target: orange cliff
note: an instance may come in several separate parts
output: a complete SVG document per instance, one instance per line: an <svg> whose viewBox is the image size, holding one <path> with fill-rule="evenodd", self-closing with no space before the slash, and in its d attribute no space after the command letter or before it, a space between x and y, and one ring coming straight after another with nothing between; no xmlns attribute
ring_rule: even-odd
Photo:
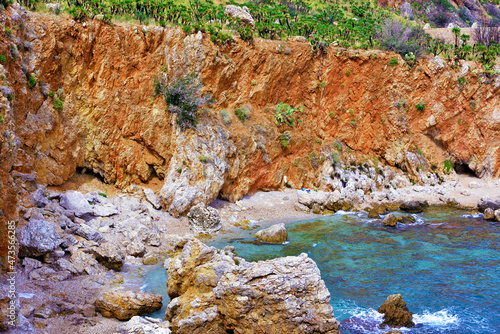
<svg viewBox="0 0 500 334"><path fill-rule="evenodd" d="M356 51L331 48L324 56L312 55L308 43L273 41L257 39L251 44L238 40L226 46L215 46L206 35L200 33L187 36L180 30L172 28L109 25L98 21L79 23L68 19L25 12L15 4L2 13L5 26L12 30L12 36L0 35L0 53L7 58L0 66L0 85L7 94L0 94L0 108L3 119L2 132L0 204L3 230L8 219L18 219L18 208L28 204L16 194L34 190L35 184L60 185L75 173L77 167L85 167L121 188L157 177L166 181L161 193L164 208L176 215L181 214L200 201L208 202L218 197L234 201L252 191L275 189L288 185L333 190L321 181L332 153L342 144L342 161L374 164L374 157L386 164L413 174L418 174L407 158L407 152L422 152L427 168L433 164L440 172L444 159L451 159L458 166L470 170L480 177L498 177L500 172L499 138L500 118L498 90L500 83L497 79L483 80L471 72L478 64L463 65L453 68L445 61L432 57L422 58L413 69L409 69L398 55L377 51ZM180 131L175 125L174 114L168 113L164 100L154 96L154 76L165 75L171 78L195 71L202 75L206 92L215 96L216 104L201 114L197 130ZM304 113L296 112L298 121L293 127L276 124L274 112L280 101L294 106L304 105ZM234 110L241 107L250 109L250 118L243 123L234 114ZM288 130L291 138L288 148L281 148L279 136ZM59 111L53 107L53 98L63 97L64 108ZM227 125L222 122L220 110L226 110L233 120ZM38 84L30 89L27 77L33 73ZM395 67L387 65L394 56L400 63ZM464 85L457 82L462 75L468 80ZM422 112L415 107L420 103L426 107ZM7 246L3 238L2 251Z"/></svg>

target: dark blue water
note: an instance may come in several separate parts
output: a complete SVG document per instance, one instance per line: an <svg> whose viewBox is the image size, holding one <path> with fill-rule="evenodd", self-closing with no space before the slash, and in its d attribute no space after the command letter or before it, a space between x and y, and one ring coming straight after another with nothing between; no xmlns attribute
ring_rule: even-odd
<svg viewBox="0 0 500 334"><path fill-rule="evenodd" d="M207 243L218 248L233 244L239 256L251 261L265 260L283 256L296 255L305 252L316 262L331 295L335 316L342 324L342 333L382 333L387 331L378 329L377 325L382 322L382 317L376 310L390 294L401 293L414 317L418 327L404 332L411 333L444 333L448 334L477 333L500 333L500 224L486 221L479 217L466 216L466 212L455 209L431 208L426 212L416 215L420 220L415 224L399 227L395 229L383 227L380 223L369 219L362 215L337 214L306 221L299 221L286 225L289 232L289 243L282 245L260 245L252 243L254 231L235 230Z"/></svg>

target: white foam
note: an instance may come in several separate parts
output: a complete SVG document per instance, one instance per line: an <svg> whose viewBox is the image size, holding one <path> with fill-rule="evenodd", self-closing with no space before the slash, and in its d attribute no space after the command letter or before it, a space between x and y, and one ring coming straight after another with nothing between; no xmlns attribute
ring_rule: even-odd
<svg viewBox="0 0 500 334"><path fill-rule="evenodd" d="M413 318L414 322L418 324L422 324L430 326L445 326L456 325L459 323L459 319L457 315L452 314L452 313L445 309L443 310L432 313L426 311L422 314L414 314Z"/></svg>
<svg viewBox="0 0 500 334"><path fill-rule="evenodd" d="M475 214L471 215L469 214L465 214L460 217L465 218L474 218L474 219L478 218L482 218L483 215L481 214Z"/></svg>
<svg viewBox="0 0 500 334"><path fill-rule="evenodd" d="M286 241L281 244L285 245L291 243L288 241Z"/></svg>
<svg viewBox="0 0 500 334"><path fill-rule="evenodd" d="M29 293L18 293L19 298L23 298L28 299L32 298L35 294Z"/></svg>
<svg viewBox="0 0 500 334"><path fill-rule="evenodd" d="M337 215L337 214L340 215L357 215L357 213L355 212L350 212L342 210L340 210L334 213Z"/></svg>

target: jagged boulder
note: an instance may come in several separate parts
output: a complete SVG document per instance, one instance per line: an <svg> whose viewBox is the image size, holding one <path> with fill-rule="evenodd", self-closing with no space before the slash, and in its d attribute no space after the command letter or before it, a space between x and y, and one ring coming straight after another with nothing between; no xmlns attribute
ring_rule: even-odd
<svg viewBox="0 0 500 334"><path fill-rule="evenodd" d="M96 310L100 312L105 317L111 318L113 317L120 320L128 320L137 315L145 315L155 311L162 307L162 296L158 295L128 291L124 291L115 289L104 293L95 301Z"/></svg>
<svg viewBox="0 0 500 334"><path fill-rule="evenodd" d="M398 327L412 327L416 325L412 320L413 316L406 306L406 302L403 301L401 294L394 294L387 297L386 301L382 304L377 311L384 314L384 320L381 326Z"/></svg>
<svg viewBox="0 0 500 334"><path fill-rule="evenodd" d="M115 332L119 334L170 334L169 323L160 321L159 319L155 319L147 317L134 316L127 322L116 327Z"/></svg>
<svg viewBox="0 0 500 334"><path fill-rule="evenodd" d="M383 225L386 226L392 227L396 227L397 223L397 217L392 213L390 213L386 215L383 220Z"/></svg>
<svg viewBox="0 0 500 334"><path fill-rule="evenodd" d="M21 228L18 233L19 253L19 257L38 257L54 250L62 243L62 241L53 224L37 217L38 218L31 218L27 225Z"/></svg>
<svg viewBox="0 0 500 334"><path fill-rule="evenodd" d="M144 187L143 192L147 201L152 204L154 208L158 210L161 209L161 202L159 198L152 189L145 188Z"/></svg>
<svg viewBox="0 0 500 334"><path fill-rule="evenodd" d="M76 216L80 217L86 214L92 213L92 208L83 194L77 191L70 190L65 193L61 195L60 201L60 205L66 209L73 211Z"/></svg>
<svg viewBox="0 0 500 334"><path fill-rule="evenodd" d="M281 244L287 240L288 234L284 223L279 223L281 224L276 224L268 228L259 231L253 236L263 241L269 243Z"/></svg>
<svg viewBox="0 0 500 334"><path fill-rule="evenodd" d="M206 207L204 203L200 203L195 206L191 208L187 216L189 218L189 222L191 230L196 233L207 233L209 234L214 233L220 230L222 226L221 223L221 218L218 211L214 208L210 207Z"/></svg>
<svg viewBox="0 0 500 334"><path fill-rule="evenodd" d="M305 253L297 257L288 257L254 263L249 263L235 256L232 248L227 247L221 251L205 245L197 239L183 239L176 245L173 257L164 263L168 273L168 293L171 299L166 311L166 320L171 321L173 333L225 333L229 330L239 333L247 334L260 332L264 333L338 333L339 324L333 316L333 310L330 304L330 295L320 275L319 270L314 262ZM270 318L261 315L267 314Z"/></svg>
<svg viewBox="0 0 500 334"><path fill-rule="evenodd" d="M100 263L109 269L120 271L123 267L125 259L125 255L119 247L110 242L104 242L101 246L90 249Z"/></svg>
<svg viewBox="0 0 500 334"><path fill-rule="evenodd" d="M42 208L49 204L50 202L46 196L46 189L43 185L38 185L36 191L32 193L31 198L32 202L39 208Z"/></svg>
<svg viewBox="0 0 500 334"><path fill-rule="evenodd" d="M233 5L228 5L225 10L224 14L233 18L234 19L240 19L243 24L248 26L252 26L252 28L255 24L254 20L251 15L247 7L246 6L242 7L237 6Z"/></svg>

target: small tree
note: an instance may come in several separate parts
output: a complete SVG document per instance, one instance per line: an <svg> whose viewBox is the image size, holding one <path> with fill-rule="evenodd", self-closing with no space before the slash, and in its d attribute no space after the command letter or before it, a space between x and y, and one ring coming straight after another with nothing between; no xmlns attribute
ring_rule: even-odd
<svg viewBox="0 0 500 334"><path fill-rule="evenodd" d="M155 78L155 96L163 95L168 106L168 111L178 114L176 121L183 131L188 128L195 127L198 119L197 112L200 107L214 103L210 95L206 95L202 96L201 91L203 84L194 72L183 77L176 79L169 85L167 76L165 75Z"/></svg>

